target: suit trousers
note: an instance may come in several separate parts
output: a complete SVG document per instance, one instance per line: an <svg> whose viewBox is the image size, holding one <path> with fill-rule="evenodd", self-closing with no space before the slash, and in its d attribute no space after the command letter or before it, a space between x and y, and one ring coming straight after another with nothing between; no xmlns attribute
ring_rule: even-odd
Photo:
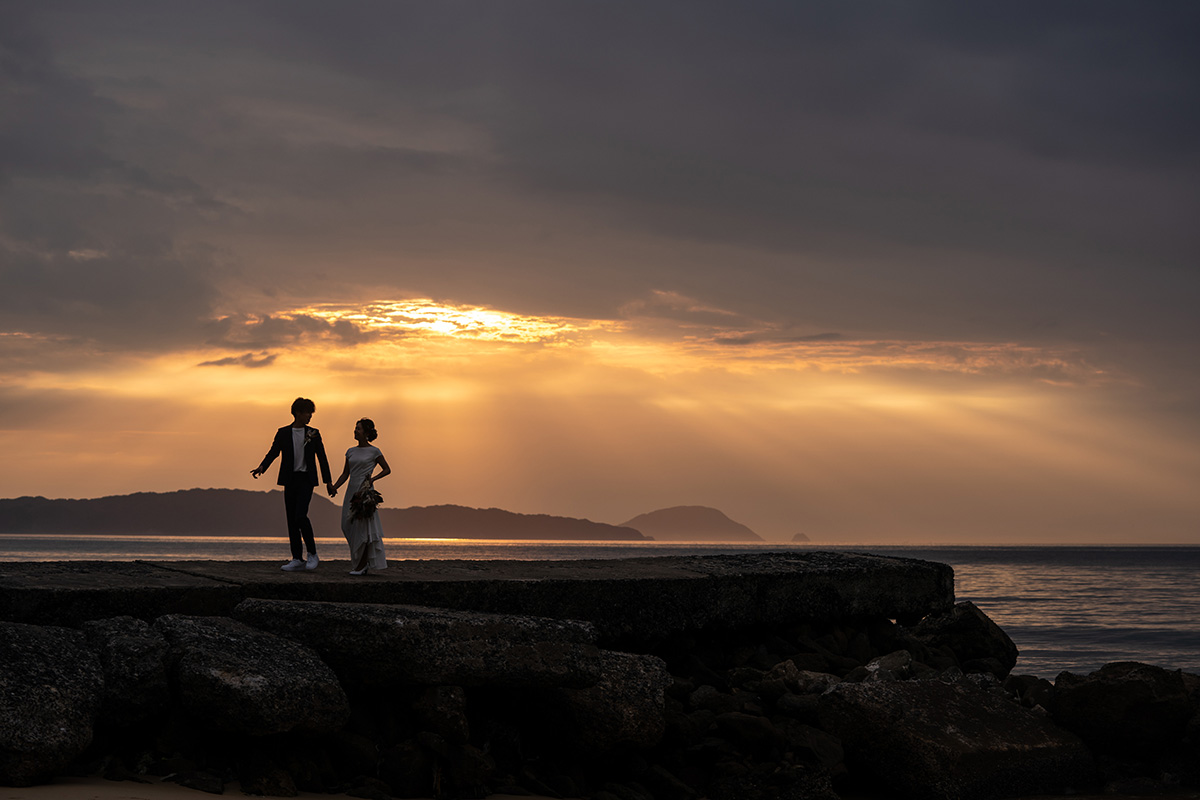
<svg viewBox="0 0 1200 800"><path fill-rule="evenodd" d="M308 475L304 473L300 473L286 482L284 488L284 498L291 554L294 559L304 559L303 547L307 547L307 552L311 555L317 553L312 526L308 516L309 507L314 488Z"/></svg>

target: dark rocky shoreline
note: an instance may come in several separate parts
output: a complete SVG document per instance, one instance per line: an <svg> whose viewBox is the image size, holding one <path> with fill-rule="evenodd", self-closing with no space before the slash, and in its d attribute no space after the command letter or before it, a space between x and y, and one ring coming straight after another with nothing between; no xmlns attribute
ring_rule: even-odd
<svg viewBox="0 0 1200 800"><path fill-rule="evenodd" d="M65 774L102 774L123 780L158 774L213 793L237 779L244 791L276 797L303 791L345 791L359 797L481 797L500 792L624 800L836 798L858 792L917 798L988 798L1090 791L1136 794L1200 787L1200 677L1142 664L1113 663L1087 677L1063 673L1054 682L1011 674L1018 651L1001 629L970 603L954 603L952 570L931 562L828 553L632 559L600 562L402 562L368 581L354 581L332 564L305 575L280 574L275 564L46 564L0 565L0 713L0 785L27 785Z"/></svg>

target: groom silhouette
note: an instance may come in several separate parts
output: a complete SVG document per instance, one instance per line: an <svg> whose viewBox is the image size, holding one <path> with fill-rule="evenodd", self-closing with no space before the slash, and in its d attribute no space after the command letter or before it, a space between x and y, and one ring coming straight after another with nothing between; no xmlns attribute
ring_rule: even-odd
<svg viewBox="0 0 1200 800"><path fill-rule="evenodd" d="M284 498L288 531L292 560L282 566L283 571L314 570L319 563L312 526L307 514L313 491L318 482L315 461L319 462L328 493L333 496L331 472L319 431L308 425L315 411L314 401L304 398L297 398L290 408L294 419L292 425L281 427L276 433L270 449L258 467L250 472L255 479L265 472L276 457L282 455L277 484L284 487ZM303 558L302 541L308 552L307 560Z"/></svg>

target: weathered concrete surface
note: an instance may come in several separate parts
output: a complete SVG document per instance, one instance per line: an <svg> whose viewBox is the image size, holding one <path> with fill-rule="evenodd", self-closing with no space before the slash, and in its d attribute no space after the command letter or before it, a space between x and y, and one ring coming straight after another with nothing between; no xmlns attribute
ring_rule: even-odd
<svg viewBox="0 0 1200 800"><path fill-rule="evenodd" d="M396 605L247 599L233 611L238 621L312 647L348 685L366 685L387 689L399 683L471 686L593 686L601 679L602 665L594 628L588 622Z"/></svg>
<svg viewBox="0 0 1200 800"><path fill-rule="evenodd" d="M947 565L919 560L844 553L806 552L566 561L393 561L390 569L361 578L348 576L345 562L323 562L317 571L282 573L277 562L32 562L0 565L0 618L15 621L73 625L87 619L124 615L150 619L163 614L226 615L244 598L398 604L585 620L595 624L602 643L649 641L680 631L774 626L812 619L837 619L874 616L912 621L954 607L953 570Z"/></svg>
<svg viewBox="0 0 1200 800"><path fill-rule="evenodd" d="M74 626L88 620L131 615L147 622L167 613L206 615L226 615L242 598L244 589L238 581L192 575L166 566L143 562L64 561L0 563L0 619L33 624ZM259 569L266 570L266 564L259 564Z"/></svg>

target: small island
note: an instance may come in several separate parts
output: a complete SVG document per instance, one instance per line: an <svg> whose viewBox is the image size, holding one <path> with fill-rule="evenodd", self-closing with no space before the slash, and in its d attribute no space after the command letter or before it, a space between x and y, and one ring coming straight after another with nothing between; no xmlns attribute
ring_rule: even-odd
<svg viewBox="0 0 1200 800"><path fill-rule="evenodd" d="M622 523L622 527L633 528L658 541L713 542L763 542L762 538L750 528L731 519L718 509L702 506L677 506L642 514Z"/></svg>

